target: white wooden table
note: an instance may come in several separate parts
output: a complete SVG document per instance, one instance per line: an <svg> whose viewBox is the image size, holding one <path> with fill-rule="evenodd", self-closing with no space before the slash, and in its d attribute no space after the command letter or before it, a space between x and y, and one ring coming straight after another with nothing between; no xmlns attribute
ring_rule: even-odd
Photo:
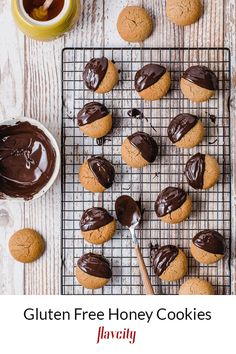
<svg viewBox="0 0 236 354"><path fill-rule="evenodd" d="M236 112L236 96L235 92L236 78L236 38L235 33L236 19L236 7L235 0L204 0L205 11L204 15L198 23L186 28L179 28L167 21L165 14L165 1L157 0L116 1L106 0L82 0L82 12L80 20L76 28L70 33L55 41L47 43L36 42L25 37L16 27L11 16L10 5L10 0L1 0L0 7L0 120L15 116L27 116L38 119L47 126L60 142L61 120L61 51L63 47L100 46L123 46L127 45L118 37L115 25L116 19L121 9L127 4L140 4L147 8L153 16L155 24L155 30L152 36L145 42L144 46L173 47L230 47L232 56L232 81L231 118L234 119ZM60 176L53 187L43 198L29 203L25 203L0 201L0 294L60 294L60 243L61 211ZM13 261L8 252L8 240L13 232L24 227L32 227L39 231L45 238L47 242L47 250L44 255L39 261L25 266ZM233 161L235 161L235 148L236 126L232 123L232 141ZM235 196L236 170L233 162L233 197ZM235 249L236 228L233 224L233 249ZM235 289L235 262L232 266L233 272L233 289ZM231 204L235 205L235 197Z"/></svg>

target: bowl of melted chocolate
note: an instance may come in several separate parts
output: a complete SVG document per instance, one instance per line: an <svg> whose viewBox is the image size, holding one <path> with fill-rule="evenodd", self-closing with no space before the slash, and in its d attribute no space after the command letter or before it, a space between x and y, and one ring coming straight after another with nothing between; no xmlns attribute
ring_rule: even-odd
<svg viewBox="0 0 236 354"><path fill-rule="evenodd" d="M45 194L54 183L59 172L60 166L60 152L56 141L50 132L38 121L30 118L14 118L0 123L0 199L17 199L27 201L38 198Z"/></svg>

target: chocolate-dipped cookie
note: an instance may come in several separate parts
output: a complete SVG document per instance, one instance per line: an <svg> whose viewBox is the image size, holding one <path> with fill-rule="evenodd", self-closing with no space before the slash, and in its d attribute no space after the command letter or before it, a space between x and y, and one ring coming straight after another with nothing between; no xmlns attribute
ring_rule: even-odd
<svg viewBox="0 0 236 354"><path fill-rule="evenodd" d="M214 290L211 284L207 281L203 279L197 278L190 278L182 284L179 290L179 295L214 295Z"/></svg>
<svg viewBox="0 0 236 354"><path fill-rule="evenodd" d="M81 131L86 135L93 138L100 138L108 134L112 127L112 117L107 108L102 104L98 102L90 102L85 105L78 113L77 118L78 125Z"/></svg>
<svg viewBox="0 0 236 354"><path fill-rule="evenodd" d="M89 61L86 65L83 72L83 79L85 84L88 89L97 93L106 93L112 90L117 83L119 79L118 71L114 63L103 56L102 58L94 58Z"/></svg>
<svg viewBox="0 0 236 354"><path fill-rule="evenodd" d="M202 123L197 116L187 113L183 113L176 116L170 123L167 130L168 136L171 142L180 148L192 148L199 144L202 140L204 136L204 128Z"/></svg>
<svg viewBox="0 0 236 354"><path fill-rule="evenodd" d="M224 237L218 232L214 230L203 230L195 235L192 240L190 248L192 255L199 263L208 264L216 263L224 257L226 249L226 243Z"/></svg>
<svg viewBox="0 0 236 354"><path fill-rule="evenodd" d="M135 76L135 90L138 92L139 96L145 100L157 100L166 95L170 88L171 82L170 75L166 68L160 65L156 64L147 64L138 71Z"/></svg>
<svg viewBox="0 0 236 354"><path fill-rule="evenodd" d="M102 244L110 240L114 234L116 230L116 222L114 218L110 215L106 209L99 207L94 207L86 210L83 214L80 221L80 227L81 233L85 240L90 243L97 244Z"/></svg>
<svg viewBox="0 0 236 354"><path fill-rule="evenodd" d="M215 74L208 67L202 66L196 65L198 66L192 66L185 71L181 79L180 83L181 89L185 97L194 102L202 102L206 101L212 97L218 89L218 80Z"/></svg>
<svg viewBox="0 0 236 354"><path fill-rule="evenodd" d="M109 262L106 258L99 254L92 253L88 253L80 257L77 263L76 272L76 277L79 283L84 287L90 289L97 289L102 287L107 284L112 276L112 273Z"/></svg>
<svg viewBox="0 0 236 354"><path fill-rule="evenodd" d="M187 258L184 252L175 246L173 245L168 245L160 247L157 246L151 247L151 256L153 269L155 274L161 279L165 281L176 281L182 278L186 275L187 271Z"/></svg>
<svg viewBox="0 0 236 354"><path fill-rule="evenodd" d="M122 145L121 152L122 150L122 158L126 164L134 168L141 168L149 164L154 162L157 156L158 152L158 147L156 142L149 134L142 132L136 132L126 138Z"/></svg>
<svg viewBox="0 0 236 354"><path fill-rule="evenodd" d="M84 187L86 189L92 192L96 193L101 193L112 186L115 176L115 171L113 165L107 160L101 156L93 156L87 160L85 160L79 171L79 178L80 182Z"/></svg>
<svg viewBox="0 0 236 354"><path fill-rule="evenodd" d="M167 223L173 224L178 223L186 219L190 215L192 208L192 201L188 194L184 190L180 188L172 187L167 187L159 194L155 203L155 211L157 216L163 221Z"/></svg>
<svg viewBox="0 0 236 354"><path fill-rule="evenodd" d="M195 189L208 189L214 186L217 182L219 178L220 174L220 168L215 158L211 156L199 153L197 153L190 158L187 162L185 168L185 175L189 185Z"/></svg>

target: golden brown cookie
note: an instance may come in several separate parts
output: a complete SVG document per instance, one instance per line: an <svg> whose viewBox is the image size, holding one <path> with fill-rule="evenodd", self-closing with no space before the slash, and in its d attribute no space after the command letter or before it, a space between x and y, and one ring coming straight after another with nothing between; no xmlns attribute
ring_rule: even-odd
<svg viewBox="0 0 236 354"><path fill-rule="evenodd" d="M106 285L109 281L112 276L112 272L108 260L100 254L91 253L87 253L80 257L77 263L76 272L76 277L78 282L84 287L90 289L97 289L102 287Z"/></svg>
<svg viewBox="0 0 236 354"><path fill-rule="evenodd" d="M151 252L152 263L155 274L161 279L169 282L176 281L182 278L186 275L188 266L187 262L187 258L184 252L175 246L171 245L167 245L160 247L156 246L152 247Z"/></svg>
<svg viewBox="0 0 236 354"><path fill-rule="evenodd" d="M45 249L45 244L44 240L40 234L34 230L29 228L27 228L18 231L12 235L9 241L9 250L13 258L18 261L24 263L30 263L35 261L40 258L43 253Z"/></svg>
<svg viewBox="0 0 236 354"><path fill-rule="evenodd" d="M126 6L121 12L118 18L117 24L117 28L119 33L123 40L130 42L141 42L148 38L151 34L153 30L153 25L152 18L144 8L137 6Z"/></svg>
<svg viewBox="0 0 236 354"><path fill-rule="evenodd" d="M107 160L101 156L93 156L87 160L85 160L79 171L79 180L86 190L88 190L94 193L101 193L112 186L115 176L115 171L113 165Z"/></svg>
<svg viewBox="0 0 236 354"><path fill-rule="evenodd" d="M198 21L201 16L203 12L203 8L202 4L200 0L167 0L166 5L166 13L169 20L174 23L180 26L185 26L190 25Z"/></svg>
<svg viewBox="0 0 236 354"><path fill-rule="evenodd" d="M198 278L193 278L189 279L182 284L179 291L179 295L214 295L214 290L212 286L208 281Z"/></svg>

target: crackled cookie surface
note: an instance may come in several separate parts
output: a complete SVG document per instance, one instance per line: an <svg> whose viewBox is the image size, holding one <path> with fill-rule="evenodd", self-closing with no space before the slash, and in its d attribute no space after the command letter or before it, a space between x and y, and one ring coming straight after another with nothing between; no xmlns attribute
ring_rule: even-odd
<svg viewBox="0 0 236 354"><path fill-rule="evenodd" d="M169 20L174 23L180 26L183 26L190 25L196 22L201 16L203 12L203 8L202 4L200 0L167 0L166 5L166 13Z"/></svg>

